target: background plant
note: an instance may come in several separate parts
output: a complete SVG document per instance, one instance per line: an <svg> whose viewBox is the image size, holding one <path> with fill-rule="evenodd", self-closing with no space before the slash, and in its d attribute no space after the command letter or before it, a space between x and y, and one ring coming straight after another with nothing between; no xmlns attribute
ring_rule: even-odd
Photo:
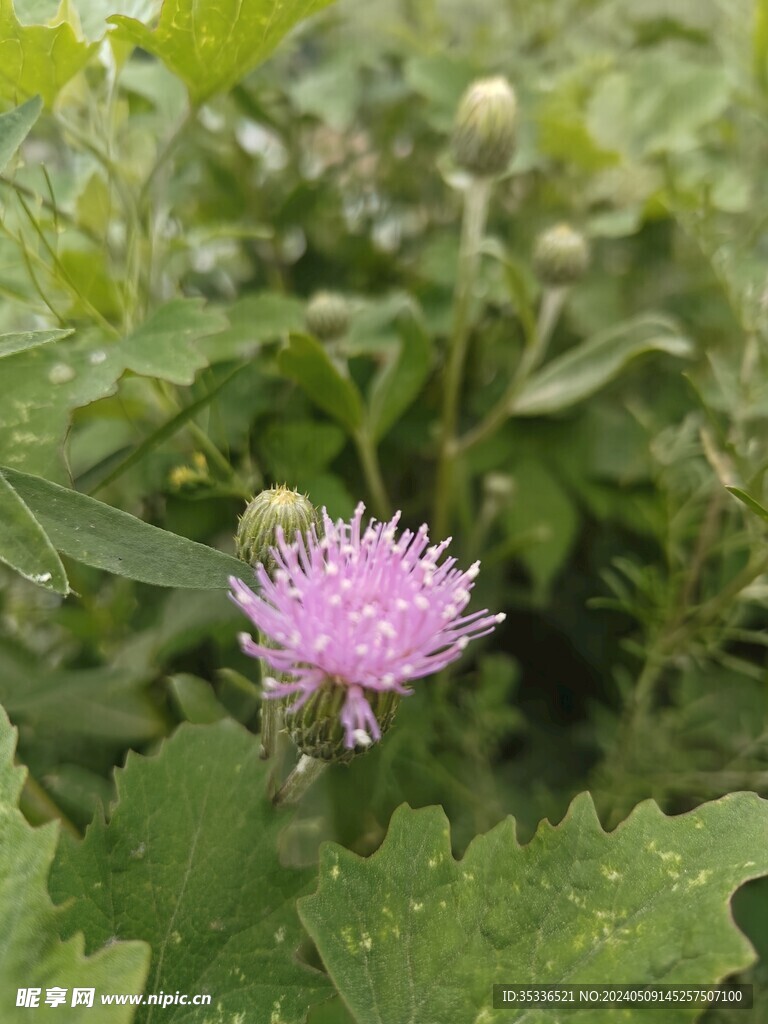
<svg viewBox="0 0 768 1024"><path fill-rule="evenodd" d="M357 977L367 943L387 943L327 895L336 865L361 902L388 859L415 861L412 844L423 820L449 887L469 916L478 909L455 877L436 812L399 812L377 858L362 863L335 847L325 849L317 897L317 848L324 838L368 856L384 838L396 806L442 804L450 820L452 850L488 874L497 903L522 881L486 867L495 849L516 860L507 825L474 840L512 812L526 840L545 816L556 822L587 788L603 824L612 827L650 796L674 814L738 790L768 791L765 669L765 185L768 13L763 2L244 3L237 24L228 4L0 2L0 702L19 731L19 759L30 768L19 806L33 823L58 818L74 838L118 795L107 826L96 821L79 847L62 840L49 884L61 914L44 909L51 832L26 833L42 866L31 900L51 934L82 932L90 955L115 937L126 989L209 986L225 1007L280 1013L285 1020L369 1020L358 986L400 990L386 975ZM458 557L483 559L476 604L508 612L502 631L444 675L419 687L384 743L348 768L332 768L281 836L281 817L241 798L226 802L235 766L263 790L258 744L259 682L236 647L237 613L225 599L226 577L248 571L233 558L233 531L244 499L284 480L347 518L361 495L379 517L398 507L410 525L428 518L452 533ZM707 886L713 915L751 873L766 873L764 804L735 797L666 822L644 804L627 827L650 843L668 840ZM514 162L489 190L485 228L470 239L459 228L470 186L448 146L457 103L471 81L500 73L514 85L519 103ZM581 841L610 867L655 883L654 871L598 832L582 799L560 831L543 828L531 850L544 879ZM591 269L556 299L536 275L533 253L542 230L571 222L590 243ZM178 867L202 821L201 848L218 857L224 830L245 901L229 902L197 874L188 904L177 891ZM265 903L285 933L266 956L275 990L224 981L225 969L259 975L260 933L227 954L217 942ZM413 939L423 989L444 926L426 867L390 909L412 921L412 902L430 911ZM157 891L181 906L182 948L196 950L187 963L173 958L154 922L133 920L140 894L158 865L170 866ZM462 316L465 346L448 486L434 487L445 454L445 384L449 349ZM697 982L746 969L751 954L729 927L702 944ZM763 958L749 976L759 983L768 957L764 881L741 890L735 911ZM462 964L462 1020L481 1011L492 977L481 939ZM350 312L346 329L321 339L306 305L318 290L341 293ZM585 878L574 926L607 909L598 879ZM87 887L98 870L111 879L111 920ZM14 809L18 782L5 729L5 805ZM694 821L711 821L714 850L696 849ZM592 964L640 980L642 961ZM403 1021L414 1009L382 1002L381 1020ZM672 910L653 926L662 937L680 929ZM27 964L45 965L45 951L22 947ZM158 806L180 819L157 832ZM187 786L188 821L176 796L180 778ZM116 794L112 769L131 754ZM200 778L199 765L219 765L219 775Z"/></svg>

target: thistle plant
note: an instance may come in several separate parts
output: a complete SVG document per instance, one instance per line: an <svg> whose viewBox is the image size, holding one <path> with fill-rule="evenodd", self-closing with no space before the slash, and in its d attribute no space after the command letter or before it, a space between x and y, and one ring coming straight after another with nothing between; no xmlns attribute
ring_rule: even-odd
<svg viewBox="0 0 768 1024"><path fill-rule="evenodd" d="M458 268L454 296L453 323L447 355L443 396L434 512L435 526L440 534L448 528L450 498L453 482L453 465L456 454L456 435L462 379L470 333L472 301L480 253L494 180L507 169L515 148L517 120L517 103L514 91L502 76L475 82L466 91L457 110L451 141L451 151L457 166L468 174L463 196L464 206Z"/></svg>
<svg viewBox="0 0 768 1024"><path fill-rule="evenodd" d="M768 4L676 4L596 5L579 19L572 3L337 3L327 0L0 1L0 921L0 1024L74 998L61 1019L85 1024L88 993L108 1024L167 1021L392 1024L497 1020L492 986L514 979L539 991L547 982L721 985L732 996L768 977L768 713L764 658L768 604L766 411L768 398L768 200L760 126L768 123ZM742 1015L687 1000L654 1008L663 1024L706 1010L706 1024ZM648 1016L627 1003L613 1013L636 1024Z"/></svg>
<svg viewBox="0 0 768 1024"><path fill-rule="evenodd" d="M285 711L289 719L322 692L338 705L338 723L343 729L343 749L332 743L337 724L327 713L327 701L315 705L326 716L327 734L318 736L310 729L317 719L303 720L294 732L304 757L318 760L311 773L304 759L297 776L308 783L318 774L323 762L378 742L391 720L392 702L381 695L408 696L412 691L409 683L435 673L460 657L471 640L489 634L506 616L482 610L464 614L480 565L476 562L465 571L458 570L453 556L440 560L451 538L431 547L426 523L415 532L406 529L397 537L400 512L385 524L372 520L363 528L364 505L359 503L350 522L333 522L323 509L321 533L313 523L306 533L287 540L281 524L276 526L277 543L270 553L277 568L271 577L263 564L257 565L258 595L239 579L231 578L232 598L273 646L243 633L240 643L245 654L262 659L281 675L264 679L265 699L296 698Z"/></svg>

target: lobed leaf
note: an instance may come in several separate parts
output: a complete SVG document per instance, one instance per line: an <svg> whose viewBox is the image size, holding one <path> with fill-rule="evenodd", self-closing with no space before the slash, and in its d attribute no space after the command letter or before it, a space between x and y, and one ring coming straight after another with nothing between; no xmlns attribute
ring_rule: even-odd
<svg viewBox="0 0 768 1024"><path fill-rule="evenodd" d="M121 342L120 353L126 367L141 375L159 378L180 385L188 385L193 382L197 371L208 365L208 359L197 346L198 339L214 334L227 326L226 318L220 313L205 308L202 299L175 299L160 308L132 334Z"/></svg>
<svg viewBox="0 0 768 1024"><path fill-rule="evenodd" d="M520 847L511 818L474 840L459 863L452 857L448 822L440 807L414 811L405 805L394 813L384 845L366 860L332 844L323 847L318 892L299 901L299 912L337 988L358 1024L436 1024L444 1022L551 1022L551 1010L492 1010L491 985L507 980L519 983L714 983L754 961L752 947L734 925L728 899L746 880L768 873L768 801L739 792L678 817L666 817L652 800L641 803L614 833L603 832L588 793L577 797L559 826L542 823L530 844ZM603 1010L604 1024L621 1021L655 1024L690 1019L690 1011Z"/></svg>
<svg viewBox="0 0 768 1024"><path fill-rule="evenodd" d="M51 824L35 829L29 825L19 810L18 802L26 772L13 764L17 734L0 708L0 815L4 824L0 846L0 917L4 924L0 936L0 1013L4 1024L40 1019L65 1021L69 1024L87 1024L96 1016L108 1024L129 1024L133 1017L133 1008L129 1006L100 1006L100 994L114 992L129 993L142 991L149 963L149 948L142 942L115 941L115 935L108 936L109 947L88 958L83 957L83 937L76 925L77 934L63 943L58 936L66 914L52 905L47 888L47 880L56 845L57 825ZM70 1007L74 987L96 989L94 1007ZM15 1006L19 987L39 989L39 1007L34 1009ZM46 990L55 986L66 989L66 1005L61 1007L45 1006Z"/></svg>
<svg viewBox="0 0 768 1024"><path fill-rule="evenodd" d="M42 331L13 333L0 335L0 358L11 356L41 346L50 344L70 336L74 333L73 329L54 329Z"/></svg>
<svg viewBox="0 0 768 1024"><path fill-rule="evenodd" d="M213 994L213 1007L172 1006L162 1010L162 1019L170 1024L202 1024L213 1019L300 1024L311 1005L331 995L326 977L296 961L294 953L302 935L295 907L295 898L306 890L312 872L282 868L278 854L278 837L292 814L274 809L264 796L269 767L260 759L258 739L231 721L205 726L182 725L152 759L129 754L125 769L117 774L118 799L108 824L96 820L80 846L61 848L50 880L55 900L68 901L64 913L70 927L84 927L89 949L112 935L144 939L153 949L149 990ZM151 1008L140 1009L136 1024L157 1020Z"/></svg>
<svg viewBox="0 0 768 1024"><path fill-rule="evenodd" d="M68 4L62 4L53 25L25 25L18 21L12 0L0 0L0 98L15 101L19 97L40 95L46 106L51 106L60 90L87 62L96 47L79 38L75 31L75 20L70 17Z"/></svg>
<svg viewBox="0 0 768 1024"><path fill-rule="evenodd" d="M186 84L193 102L198 104L214 94L228 89L269 56L286 34L300 21L328 5L332 0L165 0L156 29L152 29L137 19L116 15L107 20L117 28L118 35L155 55Z"/></svg>

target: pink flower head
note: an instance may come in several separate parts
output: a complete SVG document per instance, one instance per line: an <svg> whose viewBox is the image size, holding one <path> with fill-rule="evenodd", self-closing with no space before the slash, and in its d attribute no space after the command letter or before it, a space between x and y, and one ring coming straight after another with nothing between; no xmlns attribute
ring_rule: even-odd
<svg viewBox="0 0 768 1024"><path fill-rule="evenodd" d="M399 512L387 523L372 521L362 530L363 504L358 505L350 524L340 520L334 523L323 508L323 536L319 539L314 525L304 537L288 544L278 526L278 545L272 551L277 567L272 580L261 564L255 569L261 592L257 595L239 579L231 577L232 597L266 638L281 646L275 648L256 643L247 633L240 636L243 652L263 659L274 671L290 676L289 682L265 678L265 697L276 698L299 694L288 712L297 711L316 690L328 681L346 688L347 694L340 716L348 749L380 739L380 728L366 697L366 691L391 691L408 695L407 682L433 674L461 656L470 640L488 634L506 617L482 610L463 616L479 569L479 562L463 572L455 568L455 557L437 564L451 538L430 548L426 524L415 533L407 529L396 539Z"/></svg>

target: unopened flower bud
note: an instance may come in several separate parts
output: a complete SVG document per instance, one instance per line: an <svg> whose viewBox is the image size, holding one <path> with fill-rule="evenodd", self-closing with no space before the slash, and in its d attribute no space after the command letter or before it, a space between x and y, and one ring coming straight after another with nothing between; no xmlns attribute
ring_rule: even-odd
<svg viewBox="0 0 768 1024"><path fill-rule="evenodd" d="M236 537L236 555L254 567L261 563L271 577L277 567L270 550L278 545L277 526L281 526L286 543L292 543L297 533L305 534L313 524L318 522L318 514L308 498L281 485L261 492L252 499L239 521Z"/></svg>
<svg viewBox="0 0 768 1024"><path fill-rule="evenodd" d="M327 679L295 713L286 715L286 726L293 740L301 752L316 759L337 764L346 764L372 746L373 741L366 730L360 729L353 732L354 747L350 747L347 741L348 732L343 722L343 710L348 697L347 687ZM401 697L394 691L368 691L367 701L379 727L381 736L388 731L394 719Z"/></svg>
<svg viewBox="0 0 768 1024"><path fill-rule="evenodd" d="M306 323L308 331L323 341L333 341L345 334L349 325L349 308L346 298L336 293L322 291L316 293L309 301L306 311Z"/></svg>
<svg viewBox="0 0 768 1024"><path fill-rule="evenodd" d="M559 224L541 233L535 244L533 258L535 271L542 283L551 287L563 287L577 282L586 272L589 262L589 251L587 243L583 235L566 224Z"/></svg>
<svg viewBox="0 0 768 1024"><path fill-rule="evenodd" d="M451 149L454 160L459 167L479 177L495 176L506 171L514 151L516 141L517 101L513 89L503 76L475 81L465 92L458 107L451 143Z"/></svg>

